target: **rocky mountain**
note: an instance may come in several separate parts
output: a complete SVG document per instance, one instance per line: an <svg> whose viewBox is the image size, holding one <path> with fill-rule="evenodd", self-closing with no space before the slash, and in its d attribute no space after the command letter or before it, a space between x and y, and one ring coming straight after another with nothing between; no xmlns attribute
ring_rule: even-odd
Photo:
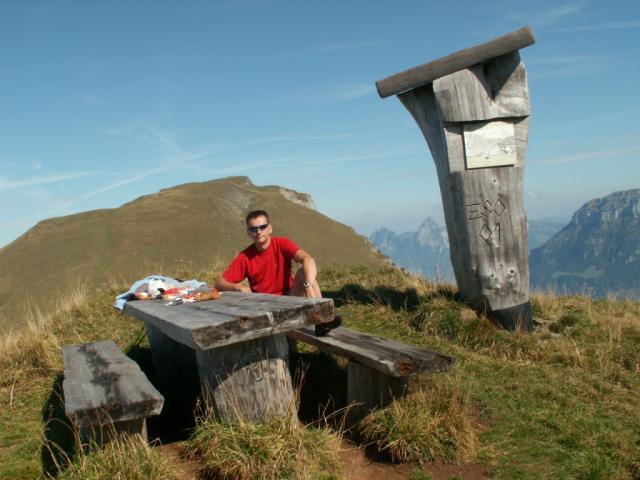
<svg viewBox="0 0 640 480"><path fill-rule="evenodd" d="M415 232L396 233L384 227L379 228L371 234L369 238L381 252L392 260L395 264L433 280L454 282L454 277L450 259L449 245L446 229L431 218L427 218ZM529 248L531 249L542 244L562 228L563 224L541 220L530 220L528 228L528 234Z"/></svg>
<svg viewBox="0 0 640 480"><path fill-rule="evenodd" d="M431 218L427 218L420 226L416 232L396 233L384 227L379 228L370 235L369 239L373 242L380 252L387 256L396 264L412 272L420 274L427 278L443 281L453 281L454 277L450 260L448 239L446 229Z"/></svg>
<svg viewBox="0 0 640 480"><path fill-rule="evenodd" d="M91 211L42 221L13 242L0 249L0 330L25 322L21 310L35 307L47 310L50 305L64 298L72 288L82 285L90 292L100 288L109 288L115 283L128 285L150 274L183 275L210 269L213 264L227 261L251 242L245 232L244 217L248 211L260 208L270 212L275 235L289 236L316 258L321 267L328 264L382 265L386 260L374 253L367 239L357 234L352 228L328 218L313 209L313 201L309 195L278 186L256 186L246 177L232 177L205 182L181 185L138 198L117 208Z"/></svg>
<svg viewBox="0 0 640 480"><path fill-rule="evenodd" d="M553 288L559 293L585 293L601 297L613 292L625 296L640 297L640 188L614 193L603 198L591 200L582 206L573 216L571 222L542 246L532 251L530 259L531 271L531 283L534 288Z"/></svg>

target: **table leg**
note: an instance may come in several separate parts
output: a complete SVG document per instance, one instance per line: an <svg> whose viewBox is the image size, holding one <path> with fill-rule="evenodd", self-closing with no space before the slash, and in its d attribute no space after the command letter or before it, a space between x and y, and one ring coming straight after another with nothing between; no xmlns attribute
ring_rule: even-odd
<svg viewBox="0 0 640 480"><path fill-rule="evenodd" d="M191 390L198 387L197 370L195 354L193 349L178 342L169 337L149 322L145 322L146 331L150 344L153 363L156 376L163 390Z"/></svg>
<svg viewBox="0 0 640 480"><path fill-rule="evenodd" d="M292 415L296 412L295 397L288 365L289 345L285 333L202 351L196 351L196 355L200 377L201 387L206 404L214 409L223 419L232 420L238 417L255 422L263 422L275 417Z"/></svg>

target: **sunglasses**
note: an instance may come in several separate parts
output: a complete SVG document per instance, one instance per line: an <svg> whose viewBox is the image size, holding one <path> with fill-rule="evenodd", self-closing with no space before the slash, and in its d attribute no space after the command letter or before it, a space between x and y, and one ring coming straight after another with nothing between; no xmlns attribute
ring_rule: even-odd
<svg viewBox="0 0 640 480"><path fill-rule="evenodd" d="M263 231L269 226L268 222L267 224L264 224L256 226L247 227L248 232L253 233L258 233L259 231Z"/></svg>

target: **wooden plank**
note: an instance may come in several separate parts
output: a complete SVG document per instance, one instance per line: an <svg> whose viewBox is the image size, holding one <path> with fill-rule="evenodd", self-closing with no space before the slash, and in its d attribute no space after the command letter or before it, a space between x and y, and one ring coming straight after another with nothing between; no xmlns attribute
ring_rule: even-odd
<svg viewBox="0 0 640 480"><path fill-rule="evenodd" d="M121 352L112 340L83 345L65 345L62 349L64 368L63 388L65 400L65 414L78 426L103 425L113 422L120 422L160 414L165 399L152 385L136 363Z"/></svg>
<svg viewBox="0 0 640 480"><path fill-rule="evenodd" d="M381 98L405 92L429 83L438 78L489 60L496 57L527 47L535 43L533 32L529 26L494 39L485 43L461 50L436 60L390 76L376 82L376 87Z"/></svg>
<svg viewBox="0 0 640 480"><path fill-rule="evenodd" d="M297 340L313 345L336 355L345 357L359 362L392 377L400 377L422 373L444 372L449 370L455 361L452 357L436 352L424 350L392 340L360 332L343 327L338 327L325 336L315 337L313 329L305 328L291 331L288 335Z"/></svg>
<svg viewBox="0 0 640 480"><path fill-rule="evenodd" d="M333 299L314 299L310 298L234 292L224 292L220 300L184 304L175 306L167 306L160 300L127 302L124 309L126 313L154 326L172 339L197 350L204 350L284 332L307 325L313 325L333 320L334 314Z"/></svg>

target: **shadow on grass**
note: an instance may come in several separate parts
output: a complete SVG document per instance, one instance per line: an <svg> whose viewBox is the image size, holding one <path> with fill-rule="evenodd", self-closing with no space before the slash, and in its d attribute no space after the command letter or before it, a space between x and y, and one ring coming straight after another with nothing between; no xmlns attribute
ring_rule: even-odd
<svg viewBox="0 0 640 480"><path fill-rule="evenodd" d="M367 289L357 284L348 284L336 291L323 291L323 296L327 298L332 298L336 307L340 307L346 303L375 304L379 304L386 305L395 310L405 310L410 312L416 310L419 305L423 302L435 298L444 298L450 300L459 301L459 293L450 287L444 286L437 286L432 293L425 296L420 297L414 288L409 288L404 290L400 290L380 285L376 286L372 289Z"/></svg>
<svg viewBox="0 0 640 480"><path fill-rule="evenodd" d="M331 425L337 427L341 425L347 400L347 373L345 369L340 367L335 359L329 354L322 352L300 352L291 354L291 363L292 373L300 393L298 416L301 421L306 424L323 424L326 420Z"/></svg>
<svg viewBox="0 0 640 480"><path fill-rule="evenodd" d="M197 371L181 375L170 385L164 385L159 381L154 368L150 348L136 343L129 348L126 355L136 361L149 380L164 396L164 405L160 415L147 418L147 427L149 442L158 439L163 444L186 440L195 426L195 416L200 390Z"/></svg>
<svg viewBox="0 0 640 480"><path fill-rule="evenodd" d="M75 440L72 426L66 416L64 410L64 405L62 389L63 375L59 374L55 379L52 385L50 393L41 410L41 415L44 426L44 441L41 447L40 456L44 474L50 476L55 476L58 472L59 468L65 465L75 457Z"/></svg>

